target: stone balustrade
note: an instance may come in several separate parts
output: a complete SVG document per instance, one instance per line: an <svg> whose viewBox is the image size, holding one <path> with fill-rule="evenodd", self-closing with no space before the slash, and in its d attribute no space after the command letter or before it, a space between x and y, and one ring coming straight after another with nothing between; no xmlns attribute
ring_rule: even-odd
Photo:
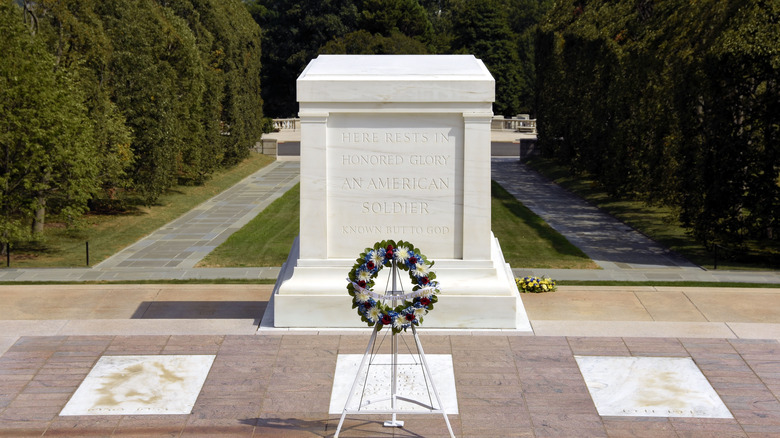
<svg viewBox="0 0 780 438"><path fill-rule="evenodd" d="M491 125L491 130L497 130L521 132L536 133L536 119L531 119L526 115L520 115L520 116L507 119L501 116L497 116L493 118ZM282 118L280 119L273 119L273 126L275 131L299 131L300 127L300 118Z"/></svg>
<svg viewBox="0 0 780 438"><path fill-rule="evenodd" d="M300 128L300 118L284 118L282 119L273 119L273 126L276 131L298 131Z"/></svg>
<svg viewBox="0 0 780 438"><path fill-rule="evenodd" d="M530 119L528 115L523 115L511 118L505 118L501 116L495 116L492 121L491 126L491 130L497 130L521 132L536 133L536 119Z"/></svg>

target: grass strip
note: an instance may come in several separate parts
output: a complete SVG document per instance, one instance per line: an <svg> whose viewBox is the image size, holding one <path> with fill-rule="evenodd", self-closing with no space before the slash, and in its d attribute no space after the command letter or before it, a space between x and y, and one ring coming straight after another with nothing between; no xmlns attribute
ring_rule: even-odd
<svg viewBox="0 0 780 438"><path fill-rule="evenodd" d="M598 266L584 254L497 184L492 184L492 227L501 244L506 261L514 267L561 269L594 269ZM279 266L285 261L293 241L299 231L299 186L296 186L277 200L241 229L232 235L198 264L199 267Z"/></svg>
<svg viewBox="0 0 780 438"><path fill-rule="evenodd" d="M187 212L203 202L231 187L243 179L274 161L273 157L252 153L249 157L234 167L217 171L205 184L198 186L179 186L168 190L154 206L138 206L126 212L113 214L87 214L83 219L82 225L77 229L69 229L55 222L47 224L44 241L11 248L11 268L53 267L82 267L86 265L86 246L85 242L89 241L90 266L96 264Z"/></svg>

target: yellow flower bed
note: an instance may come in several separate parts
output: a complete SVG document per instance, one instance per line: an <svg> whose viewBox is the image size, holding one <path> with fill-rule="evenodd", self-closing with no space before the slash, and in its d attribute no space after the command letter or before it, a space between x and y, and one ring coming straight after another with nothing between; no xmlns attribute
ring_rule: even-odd
<svg viewBox="0 0 780 438"><path fill-rule="evenodd" d="M516 282L518 289L522 292L531 293L552 292L556 290L557 288L555 281L546 277L524 277L522 278L516 278Z"/></svg>

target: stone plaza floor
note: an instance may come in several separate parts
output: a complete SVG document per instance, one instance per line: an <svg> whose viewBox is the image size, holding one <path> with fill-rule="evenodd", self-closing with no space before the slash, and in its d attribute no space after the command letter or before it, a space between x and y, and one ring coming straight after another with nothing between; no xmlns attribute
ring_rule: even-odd
<svg viewBox="0 0 780 438"><path fill-rule="evenodd" d="M166 437L170 436L303 437L333 436L340 416L328 412L339 355L363 353L371 331L256 330L273 286L269 285L21 285L0 288L0 426L0 436L127 436ZM646 287L562 287L555 293L522 295L535 334L492 331L441 331L419 328L426 355L451 355L458 412L448 416L457 437L780 437L780 289L668 288ZM206 356L214 359L189 413L109 414L110 409L90 415L63 415L63 409L99 361L114 356L143 358ZM642 412L627 405L620 415L603 415L588 391L600 387L584 377L578 363L589 358L633 358L690 358L728 411L718 419L684 405L694 395L682 393ZM382 427L389 415L349 416L340 436L389 436L430 437L448 436L441 415L398 415L406 422L403 428ZM128 400L148 401L160 395L153 390L170 373L156 372L155 379L125 392L125 400L104 391L94 402L121 407ZM647 380L646 386L669 391L660 383Z"/></svg>

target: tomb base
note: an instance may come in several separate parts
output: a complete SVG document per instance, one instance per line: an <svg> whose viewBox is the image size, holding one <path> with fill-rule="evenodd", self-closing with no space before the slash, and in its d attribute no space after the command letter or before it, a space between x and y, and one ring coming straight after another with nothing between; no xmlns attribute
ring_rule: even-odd
<svg viewBox="0 0 780 438"><path fill-rule="evenodd" d="M532 332L531 327L509 265L505 262L497 239L492 236L491 260L459 260L437 259L433 268L441 290L436 308L424 318L423 327L442 329L507 329ZM299 243L296 239L287 261L283 266L275 286L272 301L273 310L265 315L273 314L273 327L286 328L355 328L366 327L352 305L352 300L347 291L347 276L356 260L350 259L308 260L299 258ZM374 290L383 291L390 268L381 270L375 284ZM405 290L411 290L412 286L407 274L402 271L401 275ZM263 325L268 325L269 321L263 321Z"/></svg>

